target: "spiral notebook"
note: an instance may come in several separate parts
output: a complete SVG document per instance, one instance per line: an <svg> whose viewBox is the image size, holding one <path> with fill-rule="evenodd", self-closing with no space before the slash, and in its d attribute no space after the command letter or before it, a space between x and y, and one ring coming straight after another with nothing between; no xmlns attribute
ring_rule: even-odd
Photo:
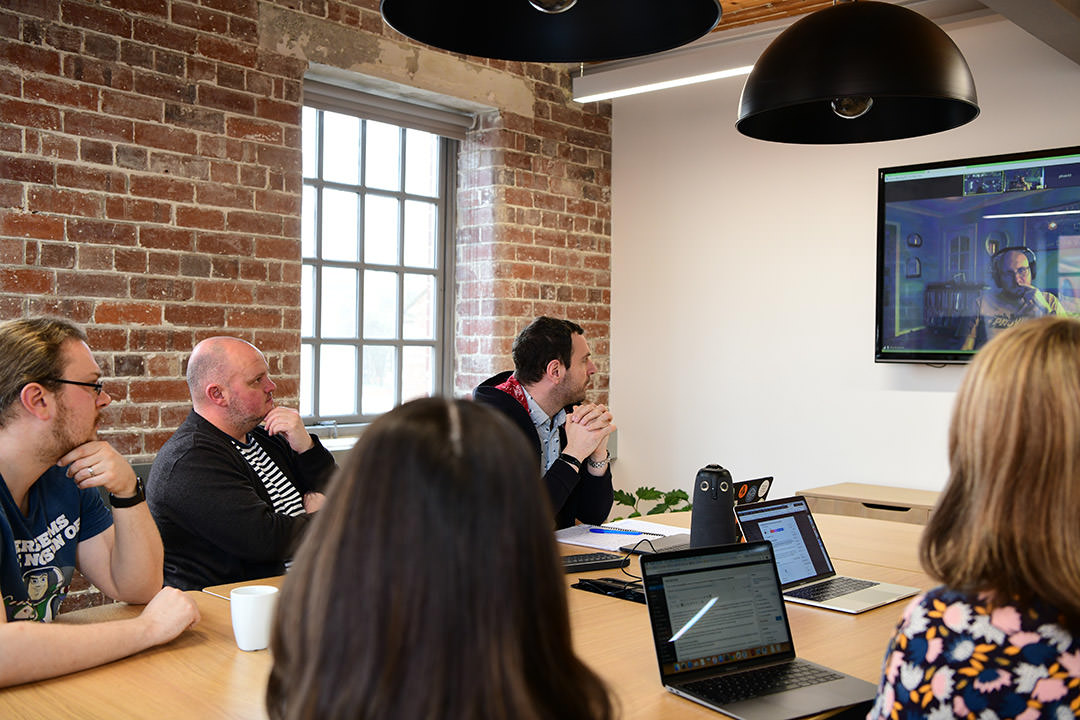
<svg viewBox="0 0 1080 720"><path fill-rule="evenodd" d="M621 546L629 542L633 543L640 540L665 537L685 533L685 529L637 519L626 519L600 525L581 524L555 531L556 540L560 542L614 552L618 552ZM594 532L594 529L623 531L614 533Z"/></svg>

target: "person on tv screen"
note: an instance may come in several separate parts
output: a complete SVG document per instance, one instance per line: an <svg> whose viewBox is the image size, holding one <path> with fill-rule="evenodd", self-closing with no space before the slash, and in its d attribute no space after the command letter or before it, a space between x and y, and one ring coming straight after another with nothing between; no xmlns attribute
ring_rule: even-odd
<svg viewBox="0 0 1080 720"><path fill-rule="evenodd" d="M1080 701L1080 503L1080 320L1046 316L1025 322L998 335L975 357L958 391L949 430L949 479L922 536L920 554L923 569L940 585L916 597L906 609L886 652L875 704L866 719L903 718L1073 718Z"/></svg>
<svg viewBox="0 0 1080 720"><path fill-rule="evenodd" d="M1033 285L1037 271L1035 253L1027 247L1017 246L1004 248L996 252L991 259L991 272L995 287L989 293L985 292L980 296L971 329L962 347L963 350L975 350L1002 331L1027 319L1048 315L1066 315L1065 311L1057 297L1051 293L1040 290Z"/></svg>
<svg viewBox="0 0 1080 720"><path fill-rule="evenodd" d="M564 575L557 553L547 498L529 443L514 423L495 409L464 399L424 398L407 403L377 418L362 435L329 488L326 504L307 532L281 590L272 641L273 665L267 688L267 713L272 720L316 720L334 718L437 718L447 720L608 720L614 716L611 699L601 679L578 658L573 648Z"/></svg>

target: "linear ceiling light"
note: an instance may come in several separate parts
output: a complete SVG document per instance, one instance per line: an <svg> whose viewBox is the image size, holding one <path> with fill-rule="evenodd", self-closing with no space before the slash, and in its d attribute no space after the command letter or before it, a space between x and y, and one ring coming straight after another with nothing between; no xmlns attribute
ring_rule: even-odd
<svg viewBox="0 0 1080 720"><path fill-rule="evenodd" d="M537 62L592 62L648 55L678 47L704 36L718 24L721 14L719 0L540 0L471 0L465 4L443 0L381 0L380 7L383 18L392 28L414 40L457 53L494 59Z"/></svg>
<svg viewBox="0 0 1080 720"><path fill-rule="evenodd" d="M761 140L789 143L820 144L873 142L920 136L951 129L973 120L979 112L973 78L965 59L954 43L936 24L913 10L887 3L867 0L838 3L800 19L778 36L761 55L744 85L736 127L742 134Z"/></svg>
<svg viewBox="0 0 1080 720"><path fill-rule="evenodd" d="M748 74L754 69L752 65L729 69L629 87L594 93L573 98L576 102L586 103L645 93L730 77L734 77Z"/></svg>

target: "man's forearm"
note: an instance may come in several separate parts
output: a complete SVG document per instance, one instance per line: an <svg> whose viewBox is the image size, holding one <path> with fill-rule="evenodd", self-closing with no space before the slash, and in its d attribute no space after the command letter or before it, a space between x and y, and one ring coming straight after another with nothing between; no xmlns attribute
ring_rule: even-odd
<svg viewBox="0 0 1080 720"><path fill-rule="evenodd" d="M115 599L135 603L146 603L161 589L163 581L163 548L160 535L145 502L133 507L114 509L115 542L110 563L110 572L116 591Z"/></svg>
<svg viewBox="0 0 1080 720"><path fill-rule="evenodd" d="M142 617L111 622L86 624L43 623L27 621L12 622L0 624L0 687L8 686L66 674L99 665L128 656L157 644Z"/></svg>

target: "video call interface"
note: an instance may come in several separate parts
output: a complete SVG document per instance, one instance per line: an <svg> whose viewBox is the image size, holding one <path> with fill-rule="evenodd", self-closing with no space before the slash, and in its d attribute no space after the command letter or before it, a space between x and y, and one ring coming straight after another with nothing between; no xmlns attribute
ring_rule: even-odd
<svg viewBox="0 0 1080 720"><path fill-rule="evenodd" d="M727 564L708 571L679 571L679 564L689 561L700 563L702 558L671 559L671 570L661 567L662 576L650 577L645 588L649 596L648 606L654 625L663 626L666 615L667 633L657 633L658 651L665 673L679 673L737 664L793 651L793 644L786 625L782 598L776 588L775 574L765 554L766 562ZM660 563L653 563L654 570Z"/></svg>
<svg viewBox="0 0 1080 720"><path fill-rule="evenodd" d="M780 581L783 586L799 582L823 572L833 571L822 541L805 502L800 499L793 499L777 505L766 505L759 509L741 510L738 517L747 541L764 540L772 544L776 559ZM804 535L815 539L813 543L803 542Z"/></svg>
<svg viewBox="0 0 1080 720"><path fill-rule="evenodd" d="M992 269L994 254L1006 248L1027 248L1037 262L1032 286L1055 295L1066 313L1080 315L1080 147L1030 153L883 169L880 174L879 190L877 339L876 358L880 361L966 362L989 338L977 323L983 295L997 290Z"/></svg>

